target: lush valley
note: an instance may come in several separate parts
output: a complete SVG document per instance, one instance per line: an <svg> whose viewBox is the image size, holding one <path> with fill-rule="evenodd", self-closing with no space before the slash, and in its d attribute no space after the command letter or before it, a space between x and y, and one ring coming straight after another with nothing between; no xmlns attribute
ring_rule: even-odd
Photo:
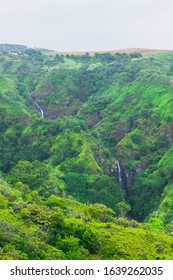
<svg viewBox="0 0 173 280"><path fill-rule="evenodd" d="M60 54L19 46L3 46L0 49L0 163L1 171L0 194L0 259L173 259L173 144L173 52L142 54L138 52L128 53Z"/></svg>

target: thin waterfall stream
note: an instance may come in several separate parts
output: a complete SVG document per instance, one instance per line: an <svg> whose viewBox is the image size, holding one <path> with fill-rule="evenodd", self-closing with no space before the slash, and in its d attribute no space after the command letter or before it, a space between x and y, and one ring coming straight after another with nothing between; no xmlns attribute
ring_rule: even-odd
<svg viewBox="0 0 173 280"><path fill-rule="evenodd" d="M121 188L122 186L122 173L120 164L117 160L117 168L118 178L118 182Z"/></svg>
<svg viewBox="0 0 173 280"><path fill-rule="evenodd" d="M41 114L41 117L44 118L44 113L41 107L39 106L37 102L35 102L37 107L39 110Z"/></svg>
<svg viewBox="0 0 173 280"><path fill-rule="evenodd" d="M127 182L126 181L126 177L124 171L119 162L120 161L116 161L117 167L117 177L118 181L117 179L119 185L121 189L124 193L123 199L125 202L126 192L126 186Z"/></svg>

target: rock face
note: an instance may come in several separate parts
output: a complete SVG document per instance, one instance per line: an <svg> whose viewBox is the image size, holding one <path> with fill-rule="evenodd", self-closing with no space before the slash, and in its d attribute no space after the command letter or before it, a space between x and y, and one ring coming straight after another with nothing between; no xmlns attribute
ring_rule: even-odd
<svg viewBox="0 0 173 280"><path fill-rule="evenodd" d="M114 177L116 182L123 191L125 191L125 193L124 198L127 199L129 194L129 189L135 180L137 175L143 170L144 166L138 166L134 169L133 170L129 170L128 168L115 158L112 159L112 164L109 171L109 175L112 177Z"/></svg>

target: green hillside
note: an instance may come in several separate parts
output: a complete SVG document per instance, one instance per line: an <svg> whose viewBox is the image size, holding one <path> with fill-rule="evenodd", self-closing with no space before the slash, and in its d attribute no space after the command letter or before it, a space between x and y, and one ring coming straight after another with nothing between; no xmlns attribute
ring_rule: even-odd
<svg viewBox="0 0 173 280"><path fill-rule="evenodd" d="M0 165L1 169L0 194L0 259L173 259L173 153L173 53L148 54L126 53L64 54L58 54L41 50L24 48L24 50L0 49Z"/></svg>

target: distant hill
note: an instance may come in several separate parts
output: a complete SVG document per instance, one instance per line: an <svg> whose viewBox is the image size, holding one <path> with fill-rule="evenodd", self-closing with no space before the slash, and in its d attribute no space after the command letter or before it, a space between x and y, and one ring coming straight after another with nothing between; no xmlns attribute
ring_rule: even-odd
<svg viewBox="0 0 173 280"><path fill-rule="evenodd" d="M9 52L23 52L27 50L28 49L32 49L37 50L43 52L48 52L51 50L40 48L28 48L28 47L24 45L14 44L0 44L0 52L4 51Z"/></svg>
<svg viewBox="0 0 173 280"><path fill-rule="evenodd" d="M13 51L17 51L21 52L26 50L27 48L27 47L23 45L13 44L0 44L0 51L6 51L8 52Z"/></svg>
<svg viewBox="0 0 173 280"><path fill-rule="evenodd" d="M138 52L142 54L149 54L151 55L165 53L172 53L173 51L173 50L167 50L159 49L155 49L139 48L128 48L126 49L122 49L110 51L112 53L125 53L129 54L131 53Z"/></svg>
<svg viewBox="0 0 173 280"><path fill-rule="evenodd" d="M144 55L151 55L165 53L173 53L173 50L154 49L141 48L128 48L124 49L113 50L97 51L65 51L67 52L59 51L54 51L51 53L58 54L65 54L82 55L88 53L91 55L95 55L93 54L97 53L101 54L108 53L114 54L119 53L124 53L128 54L136 52L140 53Z"/></svg>
<svg viewBox="0 0 173 280"><path fill-rule="evenodd" d="M27 50L28 49L32 49L37 50L43 52L48 52L51 54L63 54L82 55L87 53L91 55L93 55L97 53L100 54L109 53L114 54L119 53L123 53L130 54L136 52L140 53L144 55L151 55L165 53L173 53L173 50L154 49L140 48L128 48L124 49L101 51L103 50L93 51L59 51L51 50L43 48L28 48L27 46L18 44L0 44L0 52L4 51L11 52L22 52Z"/></svg>

